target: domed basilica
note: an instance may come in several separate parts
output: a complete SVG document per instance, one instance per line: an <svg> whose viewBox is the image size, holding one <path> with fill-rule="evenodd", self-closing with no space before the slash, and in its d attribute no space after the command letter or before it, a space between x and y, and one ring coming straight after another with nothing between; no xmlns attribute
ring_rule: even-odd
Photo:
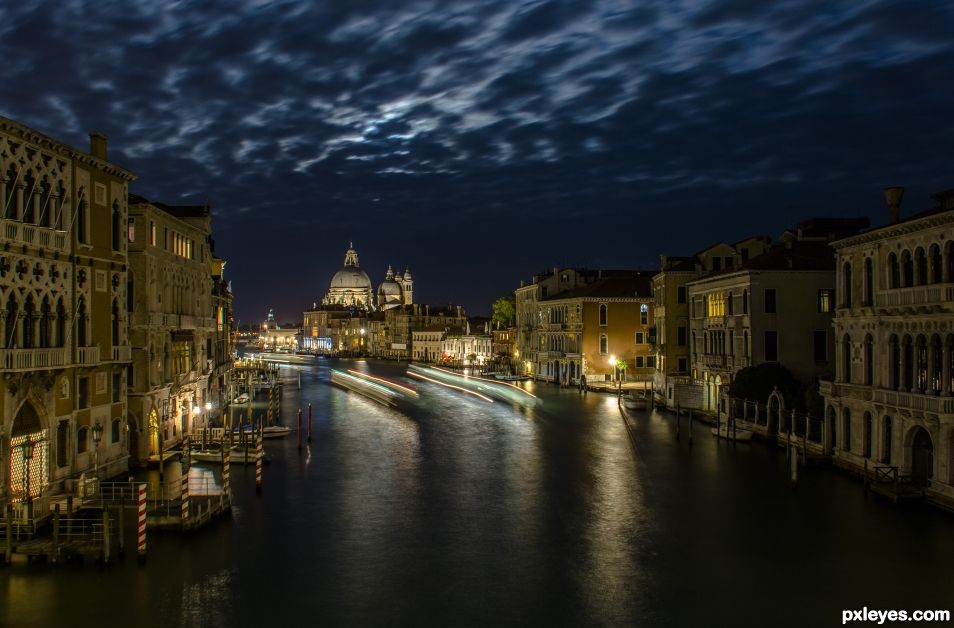
<svg viewBox="0 0 954 628"><path fill-rule="evenodd" d="M385 310L407 304L413 303L413 282L411 274L407 269L403 274L395 274L389 264L384 280L374 293L369 275L359 265L357 253L352 244L345 254L344 267L333 276L328 292L322 301L322 305L339 305L367 310Z"/></svg>

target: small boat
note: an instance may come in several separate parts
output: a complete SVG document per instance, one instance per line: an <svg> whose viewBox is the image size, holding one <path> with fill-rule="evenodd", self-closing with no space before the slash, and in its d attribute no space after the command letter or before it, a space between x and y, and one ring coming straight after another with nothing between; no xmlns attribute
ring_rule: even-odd
<svg viewBox="0 0 954 628"><path fill-rule="evenodd" d="M281 438L287 436L291 431L291 427L281 426L270 426L262 428L262 437L265 439ZM258 434L258 429L246 426L243 431L235 430L233 432L234 437L240 437L243 432L246 436L253 437Z"/></svg>
<svg viewBox="0 0 954 628"><path fill-rule="evenodd" d="M245 447L233 447L230 453L230 464L256 464L256 448L250 446L247 451L247 457ZM189 456L192 461L215 463L222 464L222 451L214 449L212 450L194 450L190 451ZM263 452L263 463L271 462L269 456Z"/></svg>
<svg viewBox="0 0 954 628"><path fill-rule="evenodd" d="M632 410L641 409L645 409L649 407L649 398L644 395L636 395L628 394L622 397L622 404L628 409Z"/></svg>
<svg viewBox="0 0 954 628"><path fill-rule="evenodd" d="M725 438L729 440L734 440L738 442L747 442L751 440L753 436L753 432L749 430L738 428L733 429L727 424L720 424L719 428L711 428L711 433L718 438Z"/></svg>
<svg viewBox="0 0 954 628"><path fill-rule="evenodd" d="M234 399L233 403L240 404L245 404L249 402L249 397L248 393L242 393Z"/></svg>

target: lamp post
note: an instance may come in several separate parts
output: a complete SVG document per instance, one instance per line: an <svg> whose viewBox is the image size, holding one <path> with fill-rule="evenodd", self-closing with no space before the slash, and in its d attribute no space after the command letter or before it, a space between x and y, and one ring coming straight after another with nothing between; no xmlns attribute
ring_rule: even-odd
<svg viewBox="0 0 954 628"><path fill-rule="evenodd" d="M98 450L102 437L103 427L98 421L92 428L92 435L94 446L94 476L98 477Z"/></svg>
<svg viewBox="0 0 954 628"><path fill-rule="evenodd" d="M30 463L33 456L34 446L35 445L28 435L25 441L20 445L25 468L24 477L24 493L25 515L26 520L29 521L32 517L32 498L30 492L30 484L29 480L30 468Z"/></svg>

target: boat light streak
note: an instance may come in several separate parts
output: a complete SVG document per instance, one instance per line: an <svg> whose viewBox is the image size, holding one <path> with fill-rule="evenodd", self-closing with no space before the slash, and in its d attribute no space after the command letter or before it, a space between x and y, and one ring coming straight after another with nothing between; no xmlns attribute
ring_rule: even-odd
<svg viewBox="0 0 954 628"><path fill-rule="evenodd" d="M407 374L445 387L458 390L468 394L476 396L490 403L495 402L491 398L479 393L455 385L449 384L408 370Z"/></svg>
<svg viewBox="0 0 954 628"><path fill-rule="evenodd" d="M420 395L414 390L387 379L374 376L350 369L347 372L359 378L370 380L377 382L386 387L393 387L413 397L417 397Z"/></svg>
<svg viewBox="0 0 954 628"><path fill-rule="evenodd" d="M492 379L458 373L438 367L431 367L435 370L443 372L458 377L462 377L466 379L471 379L490 383L495 385L506 386L515 390L534 399L538 397L522 388L510 383Z"/></svg>

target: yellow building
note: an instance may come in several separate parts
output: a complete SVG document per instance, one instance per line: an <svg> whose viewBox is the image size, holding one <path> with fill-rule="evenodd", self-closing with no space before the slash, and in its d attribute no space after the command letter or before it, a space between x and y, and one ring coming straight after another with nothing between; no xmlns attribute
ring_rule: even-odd
<svg viewBox="0 0 954 628"><path fill-rule="evenodd" d="M23 516L44 514L51 493L74 490L79 480L91 475L110 476L127 471L126 371L131 351L126 332L127 302L127 187L134 174L107 161L107 137L91 133L91 151L86 153L52 139L11 120L0 117L0 288L0 365L4 374L0 391L0 506L12 503Z"/></svg>

